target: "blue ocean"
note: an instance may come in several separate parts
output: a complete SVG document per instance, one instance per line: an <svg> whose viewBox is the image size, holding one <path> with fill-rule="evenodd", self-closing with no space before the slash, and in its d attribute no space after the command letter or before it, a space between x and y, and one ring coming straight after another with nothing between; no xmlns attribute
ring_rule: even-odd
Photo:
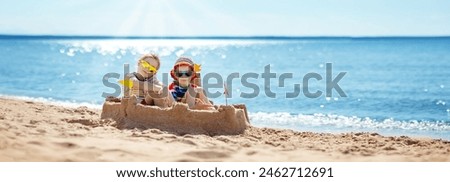
<svg viewBox="0 0 450 182"><path fill-rule="evenodd" d="M227 84L229 94L228 103L244 103L248 106L251 123L255 126L290 129L298 131L309 131L334 133L367 131L393 136L401 135L450 139L450 37L394 37L380 38L314 37L261 37L239 38L220 37L202 38L119 38L97 37L48 37L0 36L0 96L20 98L74 106L83 105L100 108L104 100L102 93L114 93L115 89L104 84L105 75L112 73L124 74L124 64L130 64L130 71L134 71L137 59L144 53L156 53L160 56L162 64L158 77L166 83L172 81L167 75L178 56L189 56L202 65L202 75L220 75L223 81L229 80L229 75L239 75ZM330 95L326 96L327 70L327 63L331 63L331 75L333 79L340 73L346 73L338 83L345 96L333 89ZM243 76L247 73L255 73L259 78L250 78L246 81L259 87L259 92L251 98L244 98L240 95L257 91L243 84ZM321 75L322 79L309 78L307 90L311 92L322 91L321 95L315 98L304 96L304 77L309 73ZM269 80L269 85L262 76L267 66L277 76ZM300 84L300 92L297 97L286 98L286 93L294 92L294 84ZM224 96L211 98L217 105L226 103ZM284 79L284 84L280 84L279 76L284 73L291 73L293 77ZM209 93L223 93L223 88L208 88ZM109 83L117 83L118 78L106 78ZM220 80L212 78L208 82L220 84ZM269 96L266 91L272 92L276 97Z"/></svg>

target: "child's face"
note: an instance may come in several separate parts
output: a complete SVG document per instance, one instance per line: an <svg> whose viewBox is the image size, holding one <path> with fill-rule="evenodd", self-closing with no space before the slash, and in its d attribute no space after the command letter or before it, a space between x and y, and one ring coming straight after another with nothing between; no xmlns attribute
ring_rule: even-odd
<svg viewBox="0 0 450 182"><path fill-rule="evenodd" d="M193 72L190 68L189 66L180 66L176 71L176 73L175 73L178 79L179 85L183 87L188 87L192 76L193 76Z"/></svg>
<svg viewBox="0 0 450 182"><path fill-rule="evenodd" d="M148 77L152 75L156 74L156 68L159 66L157 61L153 59L149 58L140 61L138 66L138 70L140 74L141 74L145 77Z"/></svg>
<svg viewBox="0 0 450 182"><path fill-rule="evenodd" d="M153 59L149 58L144 60L146 61L150 64L156 68L159 66L157 61Z"/></svg>

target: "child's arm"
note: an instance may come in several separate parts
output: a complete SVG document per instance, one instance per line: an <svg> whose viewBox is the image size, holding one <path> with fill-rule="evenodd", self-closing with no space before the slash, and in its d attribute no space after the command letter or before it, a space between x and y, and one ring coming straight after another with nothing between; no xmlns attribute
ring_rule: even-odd
<svg viewBox="0 0 450 182"><path fill-rule="evenodd" d="M146 81L142 81L132 75L128 78L132 83L131 94L135 94L136 96L139 92L139 95L143 95L145 93L150 92L150 91L159 93L161 92L163 88L163 84L156 79L150 79Z"/></svg>

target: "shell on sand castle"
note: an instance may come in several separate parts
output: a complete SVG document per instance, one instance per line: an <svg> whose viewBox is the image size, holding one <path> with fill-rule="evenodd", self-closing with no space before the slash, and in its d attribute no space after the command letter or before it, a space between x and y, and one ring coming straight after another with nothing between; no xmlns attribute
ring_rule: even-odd
<svg viewBox="0 0 450 182"><path fill-rule="evenodd" d="M216 106L217 110L190 110L186 104L178 103L171 107L167 108L161 108L157 106L152 106L137 104L136 99L133 95L132 97L106 101L103 106L101 117L103 119L112 119L116 121L121 128L155 128L179 134L195 134L218 135L233 135L243 133L249 125L247 113L245 105L222 105Z"/></svg>

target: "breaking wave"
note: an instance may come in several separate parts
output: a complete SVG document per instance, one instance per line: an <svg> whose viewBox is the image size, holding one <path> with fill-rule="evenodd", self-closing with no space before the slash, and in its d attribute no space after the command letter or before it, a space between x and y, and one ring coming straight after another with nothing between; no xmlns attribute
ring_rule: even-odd
<svg viewBox="0 0 450 182"><path fill-rule="evenodd" d="M435 131L450 132L450 122L442 121L420 121L416 120L404 121L396 120L391 118L382 120L378 120L369 118L368 117L362 118L354 116L349 117L347 116L334 115L316 114L310 115L296 114L292 114L284 112L271 113L261 112L254 113L248 113L252 124L264 126L276 126L285 128L318 127L323 127L341 129L357 129L380 130L407 130L430 131Z"/></svg>

